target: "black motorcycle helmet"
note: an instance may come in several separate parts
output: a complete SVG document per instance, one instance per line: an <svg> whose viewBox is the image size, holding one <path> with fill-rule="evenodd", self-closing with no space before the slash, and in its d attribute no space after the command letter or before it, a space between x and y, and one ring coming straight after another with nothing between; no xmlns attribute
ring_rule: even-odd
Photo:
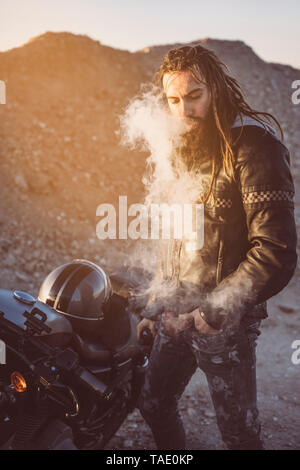
<svg viewBox="0 0 300 470"><path fill-rule="evenodd" d="M105 307L108 305L113 293L111 283L109 277L101 267L94 263L83 259L76 259L54 269L44 280L39 290L38 299L51 307L68 318L72 324L75 331L79 333L89 333L96 332L104 319L105 311Z"/></svg>

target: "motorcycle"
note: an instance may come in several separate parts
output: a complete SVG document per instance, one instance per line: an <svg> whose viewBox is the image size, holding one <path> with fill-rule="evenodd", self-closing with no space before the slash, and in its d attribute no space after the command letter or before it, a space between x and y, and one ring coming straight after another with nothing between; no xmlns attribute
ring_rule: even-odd
<svg viewBox="0 0 300 470"><path fill-rule="evenodd" d="M103 449L119 428L127 416L135 409L143 382L151 348L152 338L149 330L144 330L139 341L136 335L136 327L139 320L137 313L131 310L126 279L122 275L110 278L113 287L110 299L105 306L105 320L101 328L101 335L96 338L90 335L83 336L81 331L75 328L68 316L64 315L56 308L25 292L0 289L0 337L6 349L6 357L5 364L0 364L0 446L5 449Z"/></svg>

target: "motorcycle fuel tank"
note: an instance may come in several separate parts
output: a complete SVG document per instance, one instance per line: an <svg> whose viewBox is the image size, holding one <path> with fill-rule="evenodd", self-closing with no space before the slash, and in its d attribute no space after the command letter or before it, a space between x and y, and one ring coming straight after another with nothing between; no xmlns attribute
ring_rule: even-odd
<svg viewBox="0 0 300 470"><path fill-rule="evenodd" d="M0 310L5 319L16 325L22 329L27 331L31 334L38 337L53 346L65 346L71 339L73 331L71 323L62 315L49 306L38 300L26 292L0 289Z"/></svg>

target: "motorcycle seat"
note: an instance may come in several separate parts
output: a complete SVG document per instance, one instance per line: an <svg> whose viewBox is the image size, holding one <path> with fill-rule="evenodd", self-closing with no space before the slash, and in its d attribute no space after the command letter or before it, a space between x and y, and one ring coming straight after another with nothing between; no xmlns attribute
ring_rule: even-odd
<svg viewBox="0 0 300 470"><path fill-rule="evenodd" d="M91 362L93 363L106 364L110 363L113 359L111 351L104 346L100 344L88 342L82 338L79 334L75 334L73 338L74 344L75 349L84 360L89 363Z"/></svg>
<svg viewBox="0 0 300 470"><path fill-rule="evenodd" d="M78 332L74 332L73 340L74 348L86 364L107 365L125 361L134 355L138 349L136 332L136 328L138 321L137 317L127 311L127 309L120 309L120 303L115 300L114 306L119 307L108 315L102 325L100 330L96 336L88 338L83 336Z"/></svg>

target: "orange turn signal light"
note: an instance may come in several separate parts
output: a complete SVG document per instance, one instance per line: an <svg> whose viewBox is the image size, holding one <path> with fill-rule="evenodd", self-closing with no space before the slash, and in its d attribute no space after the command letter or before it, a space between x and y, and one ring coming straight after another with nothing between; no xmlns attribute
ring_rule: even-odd
<svg viewBox="0 0 300 470"><path fill-rule="evenodd" d="M10 379L11 377L11 383L14 387L17 392L25 392L27 388L27 384L25 379L21 373L17 371L15 371L11 374Z"/></svg>

